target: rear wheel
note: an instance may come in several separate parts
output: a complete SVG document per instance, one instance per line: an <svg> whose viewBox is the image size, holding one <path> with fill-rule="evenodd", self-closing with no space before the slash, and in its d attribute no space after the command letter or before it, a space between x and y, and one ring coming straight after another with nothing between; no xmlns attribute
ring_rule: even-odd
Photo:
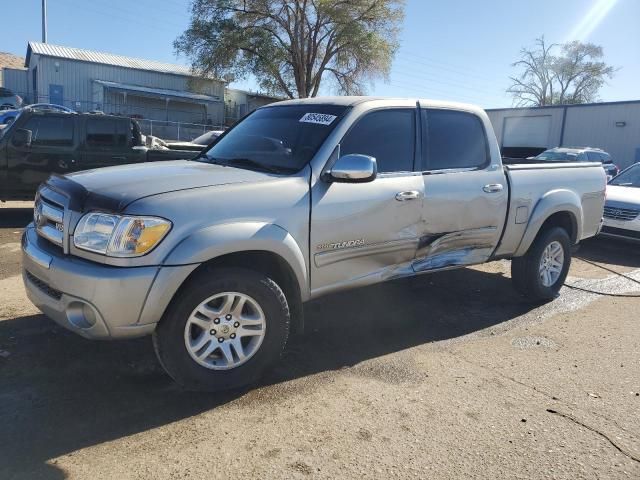
<svg viewBox="0 0 640 480"><path fill-rule="evenodd" d="M153 335L154 346L160 363L173 379L188 389L215 391L240 387L255 381L279 359L286 343L289 331L289 311L286 299L281 289L274 281L262 274L250 270L230 268L204 270L190 280L180 291L168 309Z"/></svg>
<svg viewBox="0 0 640 480"><path fill-rule="evenodd" d="M550 300L556 297L566 278L571 262L571 241L566 231L559 227L552 227L540 233L524 256L512 259L511 273L515 288L529 299L537 302Z"/></svg>

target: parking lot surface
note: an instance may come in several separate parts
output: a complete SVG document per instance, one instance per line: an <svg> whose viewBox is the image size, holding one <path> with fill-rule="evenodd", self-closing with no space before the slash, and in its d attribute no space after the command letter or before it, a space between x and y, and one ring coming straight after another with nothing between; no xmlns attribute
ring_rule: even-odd
<svg viewBox="0 0 640 480"><path fill-rule="evenodd" d="M91 342L64 330L39 313L26 299L20 275L20 234L31 215L28 204L6 204L0 212L0 479L66 478L119 479L178 478L640 478L640 268L640 246L606 239L590 239L578 251L561 297L542 307L524 303L511 287L508 261L399 281L322 298L306 306L308 334L292 338L282 362L261 384L236 393L206 394L182 391L166 376L156 362L149 339L114 342Z"/></svg>

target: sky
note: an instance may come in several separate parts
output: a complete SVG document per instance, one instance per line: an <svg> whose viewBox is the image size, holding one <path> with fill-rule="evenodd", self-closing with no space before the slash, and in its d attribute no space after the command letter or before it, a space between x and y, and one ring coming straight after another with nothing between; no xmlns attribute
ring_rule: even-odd
<svg viewBox="0 0 640 480"><path fill-rule="evenodd" d="M614 78L600 90L600 101L640 99L640 0L406 0L405 16L400 37L400 47L395 57L389 79L377 81L367 89L371 95L419 97L475 103L485 108L509 107L513 102L505 91L509 84L509 76L517 73L512 66L522 47L532 45L537 37L544 35L548 42L559 43L575 39L603 46L606 62L618 68ZM176 57L172 43L188 26L190 16L188 0L48 0L48 43L174 63L188 64L188 58ZM28 40L41 40L40 0L1 0L4 20L0 50L24 56ZM251 78L231 84L236 87L255 90L257 85ZM324 88L322 93L331 94L330 89Z"/></svg>

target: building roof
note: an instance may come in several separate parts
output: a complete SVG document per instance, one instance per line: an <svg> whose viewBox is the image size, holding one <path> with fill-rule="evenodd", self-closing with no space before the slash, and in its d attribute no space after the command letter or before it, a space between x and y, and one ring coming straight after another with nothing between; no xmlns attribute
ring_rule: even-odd
<svg viewBox="0 0 640 480"><path fill-rule="evenodd" d="M76 48L54 45L47 43L33 42L29 42L24 66L28 66L30 60L31 54L89 62L134 69L181 75L193 76L191 69L187 66L130 57L119 55Z"/></svg>
<svg viewBox="0 0 640 480"><path fill-rule="evenodd" d="M157 96L194 100L204 102L217 102L222 101L216 96L210 96L208 95L168 89L143 87L144 86L133 85L101 80L94 80L95 83L117 90Z"/></svg>
<svg viewBox="0 0 640 480"><path fill-rule="evenodd" d="M20 69L24 69L24 58L10 53L4 52L0 52L0 69L5 68Z"/></svg>
<svg viewBox="0 0 640 480"><path fill-rule="evenodd" d="M618 101L596 102L580 104L564 104L541 106L515 107L509 107L495 108L485 109L485 111L490 112L504 111L511 110L518 110L520 111L529 110L550 109L557 108L589 107L598 106L617 105L630 104L640 104L640 100L624 100L622 101Z"/></svg>

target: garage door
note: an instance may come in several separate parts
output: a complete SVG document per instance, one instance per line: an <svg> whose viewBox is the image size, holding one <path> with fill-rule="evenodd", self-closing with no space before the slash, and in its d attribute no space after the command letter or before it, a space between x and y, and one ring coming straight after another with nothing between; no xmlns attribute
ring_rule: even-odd
<svg viewBox="0 0 640 480"><path fill-rule="evenodd" d="M502 143L502 147L524 147L547 148L549 145L549 140L552 116L548 115L542 116L533 116L505 117L505 120Z"/></svg>

